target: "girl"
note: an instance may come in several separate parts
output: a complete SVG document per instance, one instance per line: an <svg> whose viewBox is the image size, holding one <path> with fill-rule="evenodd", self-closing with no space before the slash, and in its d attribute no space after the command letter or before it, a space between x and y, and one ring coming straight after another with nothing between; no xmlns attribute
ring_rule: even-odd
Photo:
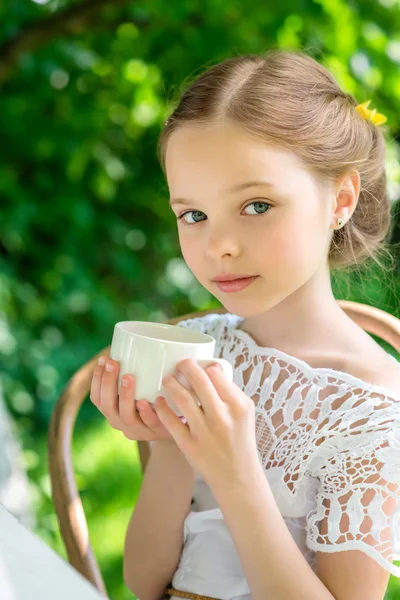
<svg viewBox="0 0 400 600"><path fill-rule="evenodd" d="M159 397L154 412L146 401L134 403L134 377L127 376L119 398L117 392L118 362L102 358L94 373L90 398L113 426L131 439L153 441L152 451L125 541L124 581L141 600L212 597L227 600L382 600L390 574L400 577L400 568L392 562L400 559L400 364L342 311L332 292L330 271L377 258L390 228L390 204L386 189L384 137L379 127L386 119L341 90L331 73L305 53L273 50L262 56L249 55L230 58L204 72L183 95L160 136L159 157L167 179L184 259L198 280L228 311L185 320L177 325L201 330L216 338L216 355L232 362L235 380L231 383L218 368L201 369L193 360L181 361L176 368L183 373L201 402L201 408L174 376L165 381L167 398ZM178 405L185 419L179 419L168 405L167 399Z"/></svg>

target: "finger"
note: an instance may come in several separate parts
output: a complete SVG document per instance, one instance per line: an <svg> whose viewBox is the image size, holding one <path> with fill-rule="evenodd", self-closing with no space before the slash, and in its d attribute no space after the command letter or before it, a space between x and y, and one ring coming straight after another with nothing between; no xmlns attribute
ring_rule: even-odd
<svg viewBox="0 0 400 600"><path fill-rule="evenodd" d="M217 367L209 367L206 371L219 397L229 408L232 412L238 416L243 414L247 414L248 410L254 413L255 406L254 401L241 390L237 384L226 377L222 370Z"/></svg>
<svg viewBox="0 0 400 600"><path fill-rule="evenodd" d="M115 423L116 418L119 422L118 401L118 389L117 382L119 370L119 366L118 362L108 359L105 365L101 381L99 408L107 418L112 418Z"/></svg>
<svg viewBox="0 0 400 600"><path fill-rule="evenodd" d="M130 439L143 439L147 440L152 433L157 433L166 431L157 417L155 427L153 421L153 428L149 428L143 418L144 412L137 410L138 403L134 400L135 388L135 378L131 375L127 374L122 377L119 399L119 416L123 429L124 435ZM146 401L145 403L148 407L145 413L145 418L151 418L147 413L153 412ZM128 385L122 385L125 381ZM157 428L158 421L158 430Z"/></svg>
<svg viewBox="0 0 400 600"><path fill-rule="evenodd" d="M104 369L104 365L106 361L106 357L101 356L98 361L93 373L91 385L90 395L90 399L97 407L100 401L100 395L101 381Z"/></svg>
<svg viewBox="0 0 400 600"><path fill-rule="evenodd" d="M171 409L168 405L166 398L161 396L156 399L155 407L158 416L160 420L177 444L182 448L186 445L190 444L191 437L190 422L188 418L183 423L182 417L178 417ZM189 427L185 424L188 423Z"/></svg>
<svg viewBox="0 0 400 600"><path fill-rule="evenodd" d="M176 377L171 375L163 378L164 395L167 400L167 408L165 412L169 411L175 416L176 416L169 405L174 405L186 419L190 426L193 427L195 422L204 418L202 410L192 392L179 382ZM161 400L156 406L160 405L164 408L164 402Z"/></svg>
<svg viewBox="0 0 400 600"><path fill-rule="evenodd" d="M248 398L235 382L231 381L219 367L214 365L209 367L205 371L219 397L224 402L229 403L233 401L236 404L238 400L242 400L245 404Z"/></svg>
<svg viewBox="0 0 400 600"><path fill-rule="evenodd" d="M205 414L212 416L218 409L218 405L222 403L222 401L218 394L208 373L192 359L186 359L177 364L177 371L182 373L184 375L198 399ZM180 410L186 414L183 409ZM181 387L185 390L184 386Z"/></svg>
<svg viewBox="0 0 400 600"><path fill-rule="evenodd" d="M161 422L157 414L153 409L148 402L141 401L137 404L139 411L140 417L143 422L149 429L155 433L165 432L165 426Z"/></svg>
<svg viewBox="0 0 400 600"><path fill-rule="evenodd" d="M118 405L119 417L122 423L128 427L131 427L135 425L140 425L140 421L136 407L134 396L135 390L135 381L132 375L127 374L122 377Z"/></svg>

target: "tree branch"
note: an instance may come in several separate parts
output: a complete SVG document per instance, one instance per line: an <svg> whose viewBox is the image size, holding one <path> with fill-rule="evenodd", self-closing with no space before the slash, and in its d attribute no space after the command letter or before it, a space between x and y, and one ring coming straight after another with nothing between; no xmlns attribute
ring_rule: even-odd
<svg viewBox="0 0 400 600"><path fill-rule="evenodd" d="M6 81L10 76L20 57L23 53L33 51L42 46L56 37L63 34L74 35L82 33L90 21L97 16L100 11L107 6L115 6L128 3L131 0L86 0L83 2L74 4L36 23L33 23L12 38L6 41L0 48L0 85Z"/></svg>

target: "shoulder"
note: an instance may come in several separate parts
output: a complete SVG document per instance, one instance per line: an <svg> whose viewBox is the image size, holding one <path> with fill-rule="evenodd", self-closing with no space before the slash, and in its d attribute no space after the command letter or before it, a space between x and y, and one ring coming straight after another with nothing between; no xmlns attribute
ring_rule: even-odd
<svg viewBox="0 0 400 600"><path fill-rule="evenodd" d="M348 357L345 361L345 370L350 374L374 386L378 386L386 388L393 391L396 396L400 399L400 363L396 361L386 352L381 347L378 351L372 355L365 356L361 353L357 356Z"/></svg>
<svg viewBox="0 0 400 600"><path fill-rule="evenodd" d="M342 389L336 388L336 384L329 383L327 387L327 396L322 398L321 407L317 417L314 435L317 440L316 447L323 443L326 451L328 447L335 453L338 446L343 450L352 448L362 442L366 446L375 447L377 441L381 441L388 435L392 435L398 428L400 421L400 363L394 360L382 349L381 353L361 360L361 356L343 361L344 366L343 371L359 380L362 384L356 382L347 383ZM335 391L331 393L333 384ZM329 447L333 440L332 448Z"/></svg>

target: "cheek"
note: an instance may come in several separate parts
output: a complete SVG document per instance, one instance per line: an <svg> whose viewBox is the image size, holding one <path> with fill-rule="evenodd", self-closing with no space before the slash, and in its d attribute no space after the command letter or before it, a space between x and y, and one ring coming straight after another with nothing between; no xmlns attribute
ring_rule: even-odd
<svg viewBox="0 0 400 600"><path fill-rule="evenodd" d="M297 225L291 228L285 228L284 233L280 232L275 235L269 240L271 249L271 253L266 257L266 261L271 267L282 271L282 276L285 271L288 277L296 276L296 274L309 268L320 262L322 241L316 233L317 230L312 228L309 223L302 228Z"/></svg>
<svg viewBox="0 0 400 600"><path fill-rule="evenodd" d="M179 238L180 246L182 255L189 268L196 270L196 267L199 262L201 262L201 254L198 250L197 246L194 242L194 238L189 237L184 234L180 233Z"/></svg>
<svg viewBox="0 0 400 600"><path fill-rule="evenodd" d="M302 235L297 231L292 235L284 237L277 242L274 248L274 253L281 264L285 264L287 266L292 266L295 268L303 263L308 253L308 241L306 236Z"/></svg>

